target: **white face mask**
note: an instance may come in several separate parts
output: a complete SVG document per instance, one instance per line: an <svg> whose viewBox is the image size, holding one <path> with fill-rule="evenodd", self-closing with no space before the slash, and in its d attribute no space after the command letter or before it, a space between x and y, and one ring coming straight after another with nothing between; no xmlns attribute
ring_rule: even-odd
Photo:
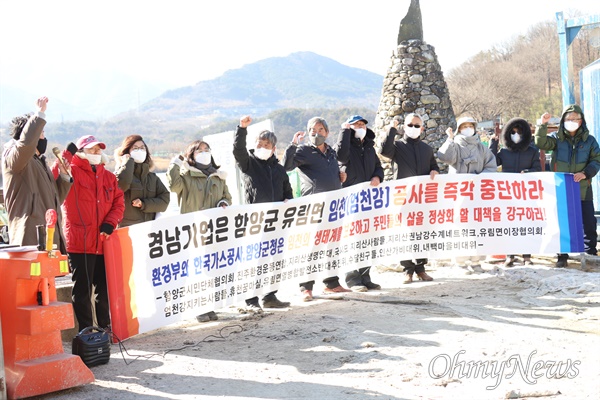
<svg viewBox="0 0 600 400"><path fill-rule="evenodd" d="M572 121L565 121L564 124L564 128L569 132L575 132L579 127L579 123Z"/></svg>
<svg viewBox="0 0 600 400"><path fill-rule="evenodd" d="M88 160L91 165L96 165L100 164L102 159L102 155L100 154L93 154L83 153L85 154L85 158Z"/></svg>
<svg viewBox="0 0 600 400"><path fill-rule="evenodd" d="M473 136L474 132L474 128L470 128L470 127L468 128L463 128L460 132L461 135L468 137Z"/></svg>
<svg viewBox="0 0 600 400"><path fill-rule="evenodd" d="M405 125L404 129L404 133L409 137L413 139L420 137L421 132L421 128L411 127L406 127Z"/></svg>
<svg viewBox="0 0 600 400"><path fill-rule="evenodd" d="M516 144L520 142L521 140L521 135L517 133L512 133L511 136L512 141Z"/></svg>
<svg viewBox="0 0 600 400"><path fill-rule="evenodd" d="M135 163L142 163L145 161L147 154L148 153L144 150L138 149L130 152L130 155L132 159L133 159Z"/></svg>
<svg viewBox="0 0 600 400"><path fill-rule="evenodd" d="M366 136L366 129L362 128L357 128L359 129L355 129L355 137L361 140Z"/></svg>
<svg viewBox="0 0 600 400"><path fill-rule="evenodd" d="M196 155L195 155L194 159L196 163L204 165L210 165L211 163L211 153L209 152L202 152Z"/></svg>
<svg viewBox="0 0 600 400"><path fill-rule="evenodd" d="M256 148L254 151L254 155L258 158L262 160L266 160L270 158L272 154L272 150L271 150L264 148Z"/></svg>

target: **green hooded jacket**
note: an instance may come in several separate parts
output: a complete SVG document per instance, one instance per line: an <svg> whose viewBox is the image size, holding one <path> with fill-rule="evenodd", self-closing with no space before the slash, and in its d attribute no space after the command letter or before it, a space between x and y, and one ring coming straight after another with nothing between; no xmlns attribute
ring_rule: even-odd
<svg viewBox="0 0 600 400"><path fill-rule="evenodd" d="M582 109L577 105L569 105L564 109L558 130L555 134L548 136L547 131L547 124L538 125L535 134L535 145L541 150L552 151L552 157L550 166L552 171L557 172L575 173L582 172L587 176L585 180L580 181L581 200L593 200L593 194L591 184L591 179L597 174L600 169L600 148L594 136L590 135ZM573 136L564 128L565 115L572 112L580 113L583 122Z"/></svg>

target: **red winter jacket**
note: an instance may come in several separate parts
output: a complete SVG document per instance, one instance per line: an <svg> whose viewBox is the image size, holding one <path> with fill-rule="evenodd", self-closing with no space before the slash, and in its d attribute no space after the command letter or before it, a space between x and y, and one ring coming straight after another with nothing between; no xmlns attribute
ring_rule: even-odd
<svg viewBox="0 0 600 400"><path fill-rule="evenodd" d="M103 164L96 165L95 173L88 161L75 154L70 162L72 176L74 181L70 192L62 205L64 221L64 235L66 239L68 253L103 254L103 245L100 239L100 229L103 223L112 226L109 233L115 228L123 218L124 208L124 195L117 182L115 175L105 169Z"/></svg>

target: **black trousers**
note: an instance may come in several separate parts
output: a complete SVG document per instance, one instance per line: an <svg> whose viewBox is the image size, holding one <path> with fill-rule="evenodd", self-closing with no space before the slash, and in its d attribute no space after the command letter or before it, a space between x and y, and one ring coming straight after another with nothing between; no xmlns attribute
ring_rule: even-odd
<svg viewBox="0 0 600 400"><path fill-rule="evenodd" d="M597 255L597 241L598 237L597 232L597 221L595 215L594 205L592 200L587 201L581 201L582 214L582 218L584 233L584 251L588 254L593 255Z"/></svg>
<svg viewBox="0 0 600 400"><path fill-rule="evenodd" d="M72 253L68 253L68 257L72 273L72 280L74 284L72 291L72 300L74 312L78 322L80 330L89 326L94 326L94 310L96 317L97 325L101 328L107 328L110 324L109 306L104 255ZM92 294L95 294L95 302L92 306ZM95 292L92 290L95 286Z"/></svg>
<svg viewBox="0 0 600 400"><path fill-rule="evenodd" d="M348 287L350 288L354 286L366 286L364 285L371 282L370 271L371 267L365 267L360 269L356 270L349 271L346 275L345 280Z"/></svg>
<svg viewBox="0 0 600 400"><path fill-rule="evenodd" d="M588 200L584 201L581 201L582 217L584 240L584 252L591 255L597 255L597 241L598 237L597 230L597 221L595 215L594 205L592 200ZM568 259L568 254L558 254L558 260L564 260Z"/></svg>

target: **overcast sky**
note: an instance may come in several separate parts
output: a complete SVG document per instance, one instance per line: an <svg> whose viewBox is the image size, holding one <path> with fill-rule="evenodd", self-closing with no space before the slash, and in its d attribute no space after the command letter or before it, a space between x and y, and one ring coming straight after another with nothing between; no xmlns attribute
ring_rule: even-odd
<svg viewBox="0 0 600 400"><path fill-rule="evenodd" d="M269 57L285 56L298 51L311 51L350 66L385 75L392 52L395 48L399 25L408 8L410 0L341 0L337 1L317 0L290 1L282 0L144 0L66 1L0 0L0 83L40 93L56 72L117 71L153 82L179 87L214 78L229 70ZM505 0L501 1L447 0L421 0L425 42L434 46L443 70L447 72L480 51L524 33L536 22L555 19L555 12L580 10L584 15L600 14L599 0Z"/></svg>

